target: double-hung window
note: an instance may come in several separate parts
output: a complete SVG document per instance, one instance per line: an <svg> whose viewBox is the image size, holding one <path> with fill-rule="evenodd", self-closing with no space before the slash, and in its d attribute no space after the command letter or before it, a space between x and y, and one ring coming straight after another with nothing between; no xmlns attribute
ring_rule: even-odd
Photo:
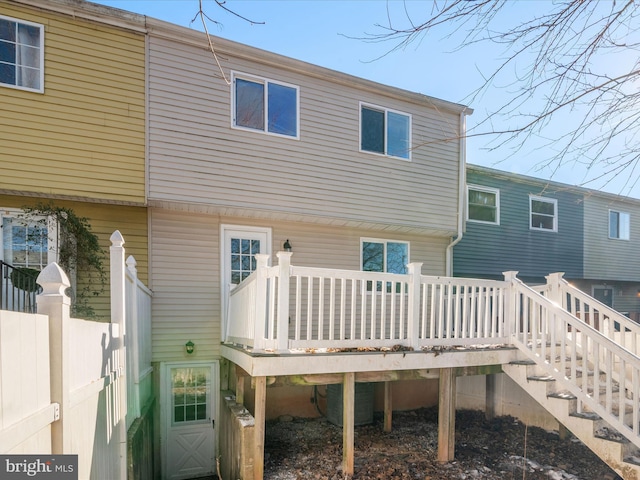
<svg viewBox="0 0 640 480"><path fill-rule="evenodd" d="M609 210L609 238L613 239L630 240L630 213Z"/></svg>
<svg viewBox="0 0 640 480"><path fill-rule="evenodd" d="M500 203L499 190L497 189L481 186L469 185L467 189L467 197L468 203L467 216L467 220L475 222L493 224L498 225L500 221Z"/></svg>
<svg viewBox="0 0 640 480"><path fill-rule="evenodd" d="M299 87L257 77L234 74L233 79L233 126L278 135L299 138Z"/></svg>
<svg viewBox="0 0 640 480"><path fill-rule="evenodd" d="M0 85L38 92L43 92L44 84L44 29L42 25L15 19L8 17L0 16Z"/></svg>
<svg viewBox="0 0 640 480"><path fill-rule="evenodd" d="M557 201L558 200L535 196L530 196L530 227L532 230L557 231Z"/></svg>
<svg viewBox="0 0 640 480"><path fill-rule="evenodd" d="M361 124L360 137L360 145L361 151L370 152L406 159L410 159L411 147L411 115L384 108L360 103L360 120Z"/></svg>
<svg viewBox="0 0 640 480"><path fill-rule="evenodd" d="M20 218L20 212L14 213L5 213L0 215L1 235L0 240L2 260L14 267L20 267L41 270L55 259L55 229L49 220L45 218L37 219Z"/></svg>

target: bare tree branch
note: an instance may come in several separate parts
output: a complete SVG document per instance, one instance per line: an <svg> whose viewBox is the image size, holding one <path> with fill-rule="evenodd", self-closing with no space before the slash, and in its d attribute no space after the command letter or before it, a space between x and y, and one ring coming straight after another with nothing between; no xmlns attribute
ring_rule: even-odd
<svg viewBox="0 0 640 480"><path fill-rule="evenodd" d="M424 8L419 19L409 11L407 3L399 18L394 19L389 11L387 25L377 25L379 32L365 35L362 40L390 44L383 56L437 35L454 43L454 53L469 46L492 45L503 49L503 59L486 59L498 62L476 87L464 101L472 104L497 87L507 95L506 100L491 107L470 131L470 136L491 136L489 151L509 149L507 157L545 146L546 156L540 159L539 167L556 170L569 162L604 171L595 178L607 184L615 175L637 173L640 156L639 130L640 118L640 11L633 0L604 1L562 0L538 3L538 10L523 8L528 2L509 2L505 0L434 0L431 9ZM626 181L626 187L636 185L638 178Z"/></svg>

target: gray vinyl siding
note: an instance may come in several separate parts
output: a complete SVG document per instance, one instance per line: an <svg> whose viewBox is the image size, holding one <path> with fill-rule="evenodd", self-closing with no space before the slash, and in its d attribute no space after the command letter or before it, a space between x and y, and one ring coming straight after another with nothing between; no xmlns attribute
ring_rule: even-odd
<svg viewBox="0 0 640 480"><path fill-rule="evenodd" d="M229 225L267 227L272 228L272 264L278 264L274 254L281 249L285 240L289 239L293 248L292 265L360 270L360 238L367 237L410 242L410 261L423 263L422 273L430 275L443 275L445 270L445 251L448 239L421 235L381 234L377 231L364 229L331 227L304 223L284 222L274 223L262 220L191 213L153 208L151 212L150 249L152 253L153 325L152 333L154 361L185 361L184 344L191 339L197 346L191 360L207 360L218 356L221 338L220 273L220 224Z"/></svg>
<svg viewBox="0 0 640 480"><path fill-rule="evenodd" d="M543 282L545 276L551 273L561 271L566 273L565 278L582 278L583 246L582 242L583 222L583 208L582 195L550 187L543 181L533 183L493 176L468 168L467 175L467 184L496 188L500 190L500 225L491 225L467 221L463 238L454 248L454 275L471 277L502 278L502 271L518 270L520 279L532 282ZM557 200L557 232L530 230L529 194Z"/></svg>
<svg viewBox="0 0 640 480"><path fill-rule="evenodd" d="M584 231L585 245L585 278L607 280L640 281L640 203L629 201L615 200L609 197L598 197L594 195L585 200L585 227ZM609 238L609 210L630 213L630 240L613 239Z"/></svg>
<svg viewBox="0 0 640 480"><path fill-rule="evenodd" d="M231 126L231 87L222 79L209 52L203 48L152 36L149 41L149 201L179 202L274 213L283 218L289 213L314 218L320 217L418 228L448 237L456 231L459 167L459 113L429 106L426 98L420 102L332 82L329 70L322 79L315 75L306 75L296 61L282 58L281 64L266 64L236 56L233 51L220 53L223 70L229 76L231 70L300 86L300 140L238 129ZM359 152L359 101L393 109L412 115L412 161Z"/></svg>

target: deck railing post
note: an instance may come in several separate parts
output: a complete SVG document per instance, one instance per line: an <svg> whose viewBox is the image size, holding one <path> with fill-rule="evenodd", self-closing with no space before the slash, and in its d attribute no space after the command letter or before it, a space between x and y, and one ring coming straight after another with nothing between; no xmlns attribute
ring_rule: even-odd
<svg viewBox="0 0 640 480"><path fill-rule="evenodd" d="M505 296L504 314L505 320L505 336L510 339L513 334L518 332L517 323L519 320L519 316L517 310L517 284L519 281L517 278L518 271L507 271L503 273L505 281L509 282L508 292Z"/></svg>
<svg viewBox="0 0 640 480"><path fill-rule="evenodd" d="M407 264L407 268L409 276L408 295L408 317L407 334L409 346L415 349L419 348L419 325L420 303L421 273L422 263L420 262Z"/></svg>
<svg viewBox="0 0 640 480"><path fill-rule="evenodd" d="M278 288L277 317L277 350L283 351L288 349L289 313L289 303L290 271L292 252L279 252L275 255L278 257L279 265Z"/></svg>
<svg viewBox="0 0 640 480"><path fill-rule="evenodd" d="M545 277L547 281L547 285L549 286L549 299L555 303L561 308L566 309L566 296L563 292L562 284L564 272L556 272L558 273L553 273ZM554 314L554 323L553 327L555 331L555 338L558 339L562 338L563 332L561 323Z"/></svg>
<svg viewBox="0 0 640 480"><path fill-rule="evenodd" d="M265 347L265 337L267 329L267 324L268 320L267 315L268 309L267 286L267 268L270 255L265 254L255 254L256 264L256 290L255 307L254 330L254 342L253 346L254 350L263 350Z"/></svg>

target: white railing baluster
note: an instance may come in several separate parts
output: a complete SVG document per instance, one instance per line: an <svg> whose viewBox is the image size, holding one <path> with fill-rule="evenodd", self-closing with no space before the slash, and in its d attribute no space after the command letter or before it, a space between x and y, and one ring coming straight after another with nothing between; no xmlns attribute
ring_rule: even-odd
<svg viewBox="0 0 640 480"><path fill-rule="evenodd" d="M346 298L345 300L346 292L346 279L342 278L344 279L340 279L340 308L339 312L340 322L340 339L342 340L346 339L346 308L345 304Z"/></svg>
<svg viewBox="0 0 640 480"><path fill-rule="evenodd" d="M333 277L330 278L329 286L330 290L329 295L329 340L334 340L335 332L335 285L336 279Z"/></svg>
<svg viewBox="0 0 640 480"><path fill-rule="evenodd" d="M430 320L430 328L429 339L436 339L436 324L437 320L436 315L436 288L437 288L435 284L431 283L430 286L431 290L431 294L430 299L431 297Z"/></svg>
<svg viewBox="0 0 640 480"><path fill-rule="evenodd" d="M307 340L311 340L313 337L313 307L314 303L313 299L313 295L314 277L308 275L307 280L307 337L306 335Z"/></svg>
<svg viewBox="0 0 640 480"><path fill-rule="evenodd" d="M318 340L325 340L324 322L325 318L325 296L324 298L325 283L326 279L322 277L318 277L319 282L318 283Z"/></svg>
<svg viewBox="0 0 640 480"><path fill-rule="evenodd" d="M301 322L302 324L301 315L301 296L302 280L301 276L296 276L295 281L295 307L294 320L295 330L294 337L297 341L301 339Z"/></svg>

